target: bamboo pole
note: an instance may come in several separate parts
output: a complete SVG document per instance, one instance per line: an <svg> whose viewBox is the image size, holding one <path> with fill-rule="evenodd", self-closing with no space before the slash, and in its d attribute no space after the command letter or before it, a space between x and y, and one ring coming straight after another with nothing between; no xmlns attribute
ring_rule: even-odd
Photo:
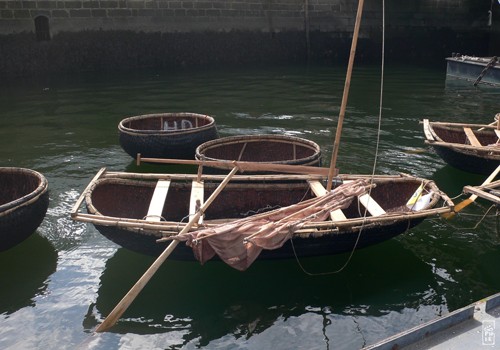
<svg viewBox="0 0 500 350"><path fill-rule="evenodd" d="M364 0L359 0L357 13L352 42L347 72L344 89L336 132L328 176L327 186L326 190L330 191L332 187L332 182L333 178L338 172L336 168L336 165L342 129L346 108L350 86L352 72L360 25L364 2Z"/></svg>
<svg viewBox="0 0 500 350"><path fill-rule="evenodd" d="M107 330L114 325L121 316L126 310L155 273L175 248L180 241L175 240L167 246L167 247L163 252L122 299L100 325L97 327L96 332L102 332ZM199 219L204 212L223 189L230 180L233 175L238 171L238 167L234 166L232 170L207 200L196 214L192 217L188 223L179 234L182 234L188 231Z"/></svg>
<svg viewBox="0 0 500 350"><path fill-rule="evenodd" d="M139 153L137 156L137 166L142 162L154 163L175 164L200 165L217 167L225 169L230 169L236 165L241 171L252 171L256 172L261 171L287 173L296 174L319 175L325 176L328 175L328 168L310 166L300 165L293 165L258 162L237 161L221 160L217 161L199 160L172 159L156 158L142 158Z"/></svg>

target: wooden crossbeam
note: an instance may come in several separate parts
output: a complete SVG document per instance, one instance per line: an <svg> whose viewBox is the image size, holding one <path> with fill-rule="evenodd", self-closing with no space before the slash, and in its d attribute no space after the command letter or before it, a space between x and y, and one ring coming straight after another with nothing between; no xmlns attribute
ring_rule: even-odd
<svg viewBox="0 0 500 350"><path fill-rule="evenodd" d="M196 214L196 212L200 209L204 202L204 185L203 181L192 180L190 203L189 213L190 217L191 217ZM198 224L202 224L203 220L203 215L201 215L199 221L198 219Z"/></svg>
<svg viewBox="0 0 500 350"><path fill-rule="evenodd" d="M170 180L158 180L152 197L146 218L146 221L161 221L161 216L167 195L170 184Z"/></svg>
<svg viewBox="0 0 500 350"><path fill-rule="evenodd" d="M494 131L497 137L500 139L500 130L496 129L494 129Z"/></svg>
<svg viewBox="0 0 500 350"><path fill-rule="evenodd" d="M386 213L385 211L369 194L365 193L364 195L358 196L358 198L360 202L368 211L373 217L382 215ZM347 183L352 181L343 181Z"/></svg>
<svg viewBox="0 0 500 350"><path fill-rule="evenodd" d="M365 194L358 197L361 204L366 207L368 211L373 217L382 215L386 213L384 209L370 196L367 194Z"/></svg>
<svg viewBox="0 0 500 350"><path fill-rule="evenodd" d="M476 137L471 128L465 127L463 129L471 145L480 147L482 146L481 144Z"/></svg>
<svg viewBox="0 0 500 350"><path fill-rule="evenodd" d="M313 193L318 197L320 197L326 194L327 192L323 185L318 181L316 180L308 180L309 184ZM340 208L336 210L330 212L330 216L332 220L332 221L336 221L345 220L347 219L345 215Z"/></svg>
<svg viewBox="0 0 500 350"><path fill-rule="evenodd" d="M428 119L424 119L423 122L423 127L424 133L426 137L427 140L435 140L435 139L430 130L430 124Z"/></svg>

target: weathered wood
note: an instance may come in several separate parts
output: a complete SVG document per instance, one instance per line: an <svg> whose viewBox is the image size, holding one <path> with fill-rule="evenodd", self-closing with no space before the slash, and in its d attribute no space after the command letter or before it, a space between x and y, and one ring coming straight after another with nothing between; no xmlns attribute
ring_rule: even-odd
<svg viewBox="0 0 500 350"><path fill-rule="evenodd" d="M158 180L157 184L154 191L150 204L147 214L146 219L148 221L161 221L161 216L167 195L170 184L170 180Z"/></svg>
<svg viewBox="0 0 500 350"><path fill-rule="evenodd" d="M218 161L193 160L181 159L151 158L142 158L138 153L137 162L138 166L142 162L152 163L173 164L204 165L202 166L214 166L225 169L230 169L236 165L242 171L259 171L276 172L296 174L321 175L325 176L328 175L328 168L316 167L312 166L296 165L275 164L271 163L259 162L233 161L226 161L222 160Z"/></svg>
<svg viewBox="0 0 500 350"><path fill-rule="evenodd" d="M465 193L469 193L475 195L476 197L480 197L490 201L496 204L500 205L500 197L497 196L493 194L491 194L480 189L472 186L465 186L464 189L463 189Z"/></svg>
<svg viewBox="0 0 500 350"><path fill-rule="evenodd" d="M331 159L329 169L326 189L331 191L333 178L338 172L336 165L342 130L343 122L345 115L350 87L352 73L358 38L362 14L363 12L364 0L359 0L358 5L357 12L351 45L351 47L347 71L339 115Z"/></svg>
<svg viewBox="0 0 500 350"><path fill-rule="evenodd" d="M106 170L105 166L98 171L98 172L84 190L81 194L77 201L74 205L70 213L70 214L72 218L77 215L79 209L84 199L86 194L92 185L104 174Z"/></svg>
<svg viewBox="0 0 500 350"><path fill-rule="evenodd" d="M100 325L96 329L97 332L102 332L107 330L114 325L121 316L126 310L155 273L175 248L180 241L174 239L143 275L122 299ZM182 234L188 231L199 219L204 212L221 192L234 174L237 172L238 168L235 166L231 172L226 177L208 199L204 205L200 209L190 220L187 225L183 228L179 234Z"/></svg>
<svg viewBox="0 0 500 350"><path fill-rule="evenodd" d="M443 146L450 148L458 148L466 150L470 150L479 151L477 150L488 152L498 152L499 148L496 146L480 146L480 148L477 146L465 144L447 142L443 142L439 141L437 142L426 140L425 139L425 143L430 145L434 145Z"/></svg>
<svg viewBox="0 0 500 350"><path fill-rule="evenodd" d="M478 147L482 147L481 143L479 141L471 129L472 128L466 127L463 128L463 129L471 145Z"/></svg>
<svg viewBox="0 0 500 350"><path fill-rule="evenodd" d="M467 206L474 202L478 197L476 194L472 194L470 197L464 200L455 206L453 212L446 213L442 215L444 218L449 219L455 216L456 213L460 211ZM488 177L482 184L481 186L484 186L490 184L496 177L500 172L500 164Z"/></svg>
<svg viewBox="0 0 500 350"><path fill-rule="evenodd" d="M318 197L324 196L327 192L327 191L322 184L318 181L311 180L307 182L309 182L312 192ZM333 221L345 220L347 219L341 209L340 209L335 210L330 212L330 216Z"/></svg>
<svg viewBox="0 0 500 350"><path fill-rule="evenodd" d="M424 119L423 122L423 127L424 133L427 139L429 140L433 140L435 139L430 129L429 119Z"/></svg>
<svg viewBox="0 0 500 350"><path fill-rule="evenodd" d="M204 183L201 181L193 180L192 182L190 202L190 206L189 213L190 217L191 217L196 214L196 212L200 209L203 204L204 198ZM198 221L198 224L202 224L203 220L203 214Z"/></svg>

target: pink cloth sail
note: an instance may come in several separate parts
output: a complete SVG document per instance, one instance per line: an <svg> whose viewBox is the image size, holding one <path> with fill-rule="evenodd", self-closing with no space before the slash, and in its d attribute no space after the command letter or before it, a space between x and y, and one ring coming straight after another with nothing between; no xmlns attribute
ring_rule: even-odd
<svg viewBox="0 0 500 350"><path fill-rule="evenodd" d="M216 226L170 237L184 242L193 249L195 257L203 264L217 254L222 260L232 267L242 271L247 269L255 260L263 249L279 249L298 230L306 223L325 221L331 211L348 207L354 198L367 191L368 185L363 179L343 184L323 196L310 199L299 203L262 214L252 216Z"/></svg>

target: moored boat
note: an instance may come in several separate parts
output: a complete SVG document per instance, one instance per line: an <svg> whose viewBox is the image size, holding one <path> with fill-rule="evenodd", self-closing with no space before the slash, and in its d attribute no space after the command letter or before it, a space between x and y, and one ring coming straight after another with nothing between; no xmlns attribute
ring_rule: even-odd
<svg viewBox="0 0 500 350"><path fill-rule="evenodd" d="M30 236L38 227L44 219L49 204L48 187L48 183L45 177L40 173L30 169L11 167L0 167L0 251L6 250L20 243Z"/></svg>
<svg viewBox="0 0 500 350"><path fill-rule="evenodd" d="M224 176L218 175L202 175L198 180L197 175L181 174L142 174L111 172L102 169L91 182L73 208L72 215L73 220L93 223L102 235L124 247L137 252L158 256L165 248L164 244L156 243L158 239L176 236L186 225L189 218L214 190ZM337 188L355 181L374 181L358 195L344 201L345 207L330 207L326 209L328 215L322 219L304 222L282 246L273 250L262 250L259 258L265 259L288 258L337 254L369 246L387 240L408 230L428 217L451 211L453 204L437 187L434 182L405 175L385 176L340 175L334 180ZM269 223L274 221L265 215L273 215L284 208L291 207L290 215L295 215L299 209L293 209L294 205L310 206L308 202L325 195L324 176L302 175L235 175L204 213L203 221L189 230L189 235L207 229L220 229L224 224L242 226L238 220L254 220L266 216ZM171 254L172 259L187 260L194 259L193 251L188 246L181 244ZM420 193L422 201L417 204L408 204L414 193ZM80 213L80 206L84 200L89 214ZM233 234L233 238L243 245L248 236L241 238ZM154 211L159 192L164 193ZM254 228L252 234L259 230Z"/></svg>
<svg viewBox="0 0 500 350"><path fill-rule="evenodd" d="M319 166L321 165L321 150L318 144L312 141L302 138L284 135L267 134L269 135L241 135L225 137L205 142L197 147L195 156L197 160L220 161L243 161L260 163L261 162L276 164Z"/></svg>
<svg viewBox="0 0 500 350"><path fill-rule="evenodd" d="M207 115L192 113L159 113L155 114L148 114L130 117L124 119L118 124L120 146L134 159L138 153L148 157L158 157L182 159L193 159L197 147L204 142L218 138L218 133L215 121L213 117Z"/></svg>
<svg viewBox="0 0 500 350"><path fill-rule="evenodd" d="M446 58L447 64L447 77L473 82L474 85L481 84L492 85L490 86L500 87L500 62L496 56L490 57L479 57L455 54L450 57Z"/></svg>
<svg viewBox="0 0 500 350"><path fill-rule="evenodd" d="M500 163L500 145L499 140L500 132L495 125L474 124L439 122L431 122L427 119L423 119L423 128L426 139L425 143L431 146L442 159L449 164L459 169L469 172L483 174L490 174Z"/></svg>

